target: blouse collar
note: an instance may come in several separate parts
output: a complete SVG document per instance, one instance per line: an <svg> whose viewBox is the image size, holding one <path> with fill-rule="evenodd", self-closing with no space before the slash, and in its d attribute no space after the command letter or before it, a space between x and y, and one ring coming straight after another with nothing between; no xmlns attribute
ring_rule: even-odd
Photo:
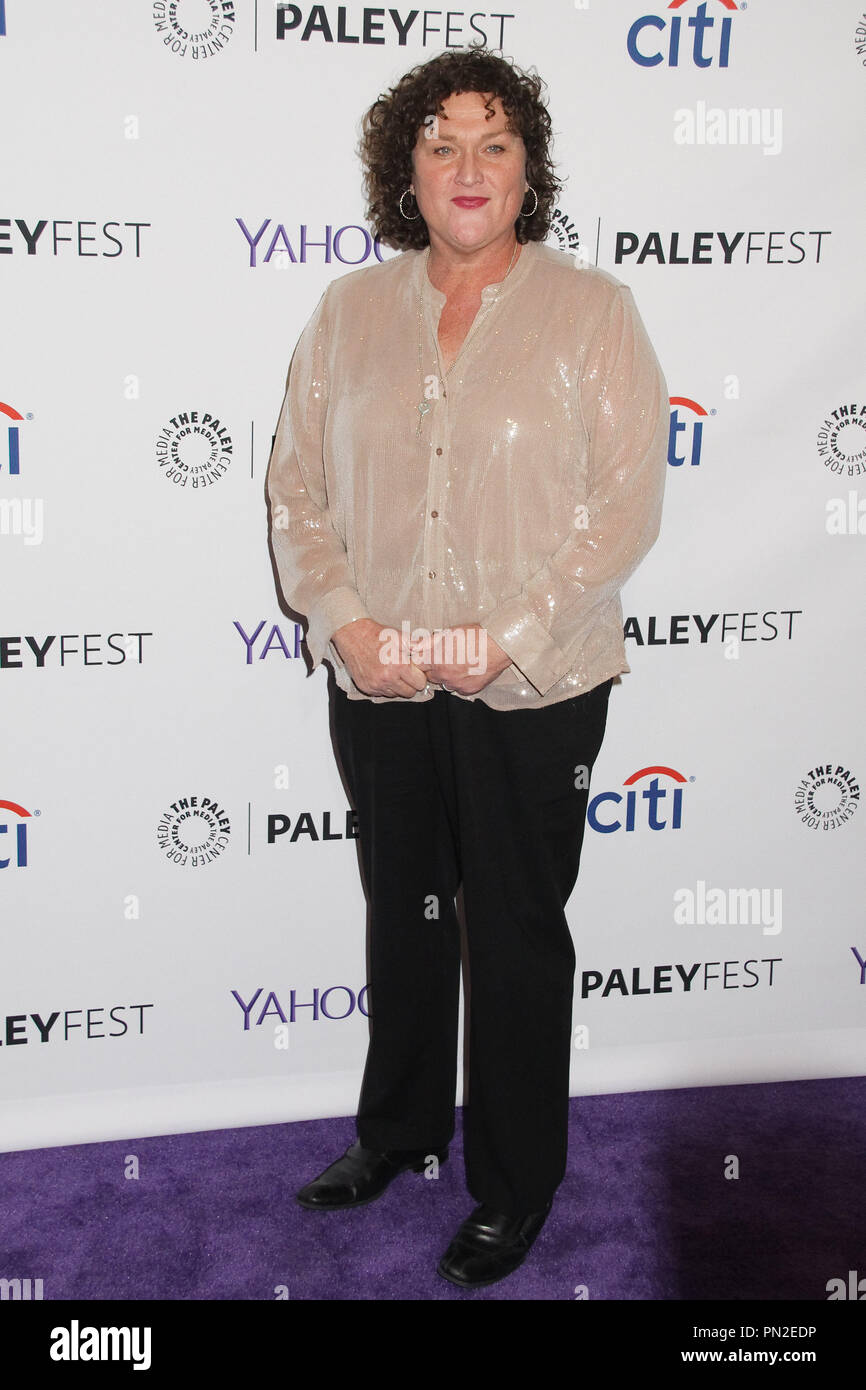
<svg viewBox="0 0 866 1390"><path fill-rule="evenodd" d="M520 252L510 271L503 280L485 286L481 291L481 300L485 301L495 298L505 298L525 279L542 243L531 241L522 244ZM429 246L416 253L416 286L420 283L422 290L428 301L441 308L446 304L446 295L432 284L427 273L427 264L430 250Z"/></svg>

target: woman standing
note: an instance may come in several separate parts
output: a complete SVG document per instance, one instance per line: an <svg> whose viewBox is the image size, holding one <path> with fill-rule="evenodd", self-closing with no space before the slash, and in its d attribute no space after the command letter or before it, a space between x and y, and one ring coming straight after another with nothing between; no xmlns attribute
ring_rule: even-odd
<svg viewBox="0 0 866 1390"><path fill-rule="evenodd" d="M306 616L314 670L327 652L336 669L335 735L355 808L371 922L370 961L371 1036L357 1118L358 1141L297 1195L307 1208L336 1209L371 1201L402 1171L446 1158L455 1118L460 952L455 893L463 885L468 955L467 1032L470 1077L464 1115L466 1182L477 1206L457 1230L437 1269L462 1288L491 1283L519 1267L543 1225L565 1172L575 952L564 910L578 875L591 770L602 742L612 679L626 670L619 592L659 533L669 425L666 383L629 289L603 270L584 268L544 243L559 186L549 157L550 125L539 81L488 50L449 50L410 71L366 113L361 144L373 231L404 253L331 282L295 348L268 475L274 556L286 602Z"/></svg>

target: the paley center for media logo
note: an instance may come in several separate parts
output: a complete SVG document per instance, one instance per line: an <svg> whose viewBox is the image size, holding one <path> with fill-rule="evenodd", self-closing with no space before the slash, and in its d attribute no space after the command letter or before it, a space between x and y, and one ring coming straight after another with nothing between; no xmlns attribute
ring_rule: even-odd
<svg viewBox="0 0 866 1390"><path fill-rule="evenodd" d="M231 433L226 423L214 412L193 409L179 411L164 424L157 437L155 450L157 463L164 477L176 487L200 492L222 479L232 463L234 447Z"/></svg>
<svg viewBox="0 0 866 1390"><path fill-rule="evenodd" d="M177 0L151 0L153 25L166 50L178 57L196 63L221 55L233 35L236 23L235 0L196 0L196 4L186 0L180 5Z"/></svg>
<svg viewBox="0 0 866 1390"><path fill-rule="evenodd" d="M170 863L185 867L199 867L212 862L221 855L229 844L231 829L230 817L218 801L206 796L191 795L178 798L165 809L157 828L157 844Z"/></svg>

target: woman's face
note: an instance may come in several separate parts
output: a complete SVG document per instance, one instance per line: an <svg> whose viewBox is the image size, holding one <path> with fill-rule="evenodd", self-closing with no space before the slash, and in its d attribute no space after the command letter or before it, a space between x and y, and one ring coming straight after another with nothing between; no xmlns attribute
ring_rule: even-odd
<svg viewBox="0 0 866 1390"><path fill-rule="evenodd" d="M482 93L468 92L452 95L443 102L444 116L432 113L420 131L413 152L413 181L411 187L435 249L443 244L455 250L479 250L504 238L510 240L527 191L525 172L526 152L522 137L506 129L507 120L498 97L492 104L494 115L489 118Z"/></svg>

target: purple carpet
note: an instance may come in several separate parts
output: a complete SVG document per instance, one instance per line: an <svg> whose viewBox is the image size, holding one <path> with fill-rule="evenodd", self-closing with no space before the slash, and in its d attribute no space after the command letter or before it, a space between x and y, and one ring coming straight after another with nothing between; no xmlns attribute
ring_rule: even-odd
<svg viewBox="0 0 866 1390"><path fill-rule="evenodd" d="M333 1213L307 1212L294 1201L294 1192L342 1153L355 1137L352 1119L315 1121L0 1154L0 1277L43 1279L43 1299L273 1300L282 1285L291 1300L570 1300L582 1295L592 1300L827 1300L826 1282L855 1270L866 1276L866 1214L862 1198L866 1128L866 1077L594 1096L572 1100L568 1172L547 1222L524 1266L502 1282L476 1291L461 1291L440 1278L434 1269L455 1228L475 1204L464 1187L461 1122L438 1180L406 1172L378 1200L363 1208ZM132 1153L140 1160L139 1180L124 1178L124 1158ZM732 1154L739 1162L739 1178L724 1177Z"/></svg>

